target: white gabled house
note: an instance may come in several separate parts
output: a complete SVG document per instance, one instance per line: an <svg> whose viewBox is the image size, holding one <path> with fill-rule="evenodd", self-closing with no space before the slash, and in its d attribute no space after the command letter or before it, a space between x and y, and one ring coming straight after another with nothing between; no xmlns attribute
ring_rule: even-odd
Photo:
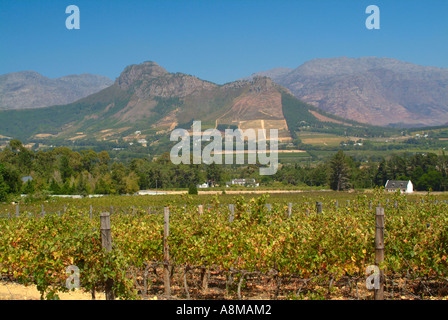
<svg viewBox="0 0 448 320"><path fill-rule="evenodd" d="M385 185L385 190L394 192L398 189L403 193L412 193L413 191L413 185L411 181L410 180L406 181L392 180L387 180L386 184Z"/></svg>
<svg viewBox="0 0 448 320"><path fill-rule="evenodd" d="M206 182L202 184L197 184L196 187L199 188L209 188L210 186L211 185L207 182Z"/></svg>

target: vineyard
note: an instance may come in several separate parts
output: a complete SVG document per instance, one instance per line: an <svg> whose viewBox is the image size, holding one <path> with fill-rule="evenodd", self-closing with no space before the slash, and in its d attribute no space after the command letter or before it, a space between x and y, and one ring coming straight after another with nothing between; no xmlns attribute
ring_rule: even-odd
<svg viewBox="0 0 448 320"><path fill-rule="evenodd" d="M0 272L3 279L28 285L35 284L44 299L58 299L58 292L68 292L66 281L69 276L66 270L70 265L79 268L80 287L95 296L95 292L103 292L112 282L113 297L120 299L147 299L154 296L176 299L372 299L372 292L366 289L367 267L375 264L375 207L382 206L385 216L385 239L384 262L379 266L385 272L385 299L445 299L448 295L448 203L429 194L419 199L377 190L371 194L357 194L348 199L325 196L243 197L208 196L203 198L166 196L156 199L134 197L68 200L31 205L3 205L0 209ZM102 212L110 212L111 250L105 250L102 241L100 218ZM169 226L165 218L169 211Z"/></svg>

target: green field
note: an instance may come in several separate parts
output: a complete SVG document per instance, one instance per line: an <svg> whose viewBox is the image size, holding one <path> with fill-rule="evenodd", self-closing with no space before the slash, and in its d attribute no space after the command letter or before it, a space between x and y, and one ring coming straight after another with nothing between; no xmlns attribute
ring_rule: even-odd
<svg viewBox="0 0 448 320"><path fill-rule="evenodd" d="M349 139L349 137L340 136L335 134L329 134L309 132L302 132L298 134L298 138L301 139L304 144L314 145L321 146L339 146L342 141L345 141ZM353 138L351 139L355 139L357 138Z"/></svg>

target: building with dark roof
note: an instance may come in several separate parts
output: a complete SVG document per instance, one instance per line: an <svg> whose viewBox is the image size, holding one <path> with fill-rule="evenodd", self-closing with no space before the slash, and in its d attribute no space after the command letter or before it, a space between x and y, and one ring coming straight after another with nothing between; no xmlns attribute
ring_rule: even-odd
<svg viewBox="0 0 448 320"><path fill-rule="evenodd" d="M410 180L406 181L393 180L389 180L386 182L385 189L386 191L390 191L394 192L398 189L403 193L412 193L413 191L413 185L411 181Z"/></svg>

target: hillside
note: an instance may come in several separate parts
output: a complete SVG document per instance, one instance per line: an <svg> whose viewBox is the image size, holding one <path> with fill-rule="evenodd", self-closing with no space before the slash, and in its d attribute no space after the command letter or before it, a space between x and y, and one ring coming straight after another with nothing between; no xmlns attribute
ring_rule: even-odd
<svg viewBox="0 0 448 320"><path fill-rule="evenodd" d="M287 142L295 138L297 131L314 129L320 132L332 132L364 136L375 133L375 128L329 114L298 100L285 88L275 83L267 77L256 77L249 81L235 81L221 86L194 76L181 73L170 73L154 62L149 62L128 66L110 87L70 104L30 110L12 110L0 112L0 135L30 142L49 142L57 140L62 144L68 144L85 140L102 142L139 141L143 144L151 144L169 139L169 132L177 127L189 128L194 120L202 120L202 129L215 128L222 130L226 128L279 129L279 140Z"/></svg>
<svg viewBox="0 0 448 320"><path fill-rule="evenodd" d="M106 77L102 76L88 74L76 75L71 75L54 79L47 78L34 71L25 71L21 72L9 73L0 76L0 110L35 108L40 108L60 104L67 104L75 101L97 92L113 84L112 80Z"/></svg>
<svg viewBox="0 0 448 320"><path fill-rule="evenodd" d="M416 65L394 59L369 57L359 58L343 58L319 59L311 60L294 69L278 68L257 73L249 78L260 75L269 76L277 83L289 89L298 98L334 115L364 123L383 126L413 127L442 125L448 123L448 69Z"/></svg>

